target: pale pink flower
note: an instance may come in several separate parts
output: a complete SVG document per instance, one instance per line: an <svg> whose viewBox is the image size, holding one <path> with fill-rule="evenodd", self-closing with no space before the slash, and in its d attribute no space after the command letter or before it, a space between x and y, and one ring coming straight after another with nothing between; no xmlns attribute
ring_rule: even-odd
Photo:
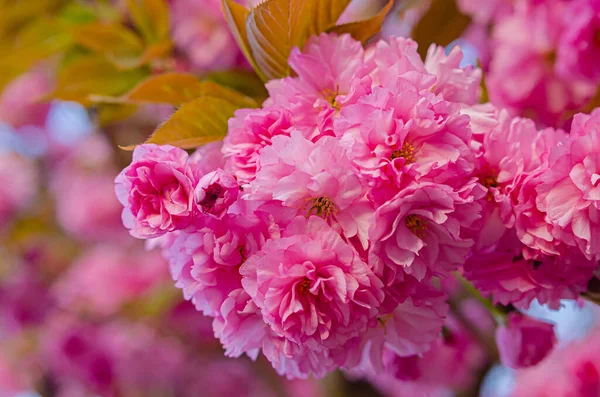
<svg viewBox="0 0 600 397"><path fill-rule="evenodd" d="M510 14L513 8L512 0L458 0L457 3L460 11L472 17L474 21L480 24L487 24L498 21Z"/></svg>
<svg viewBox="0 0 600 397"><path fill-rule="evenodd" d="M205 220L203 225L198 225L195 231L181 231L169 245L164 249L169 260L172 277L176 282L176 286L182 289L185 298L192 301L198 310L202 311L206 315L213 316L217 315L223 303L231 292L241 287L241 276L238 268L253 254L259 250L267 239L278 234L276 229L270 229L267 221L253 216L235 215L231 214L220 220L210 217Z"/></svg>
<svg viewBox="0 0 600 397"><path fill-rule="evenodd" d="M360 43L347 34L342 35L328 34L324 33L309 39L302 52L296 48L292 49L288 63L298 76L271 81L266 85L270 95L267 103L271 105L280 105L291 111L294 124L299 128L315 135L330 134L332 120L338 111L354 101L359 97L370 92L371 80L367 75L368 71L363 59L364 50Z"/></svg>
<svg viewBox="0 0 600 397"><path fill-rule="evenodd" d="M158 252L148 252L138 249L106 244L102 244L92 248L77 259L72 266L59 280L55 285L53 292L60 304L65 307L85 313L104 315L114 314L126 304L138 299L142 299L155 288L168 279L167 265Z"/></svg>
<svg viewBox="0 0 600 397"><path fill-rule="evenodd" d="M377 309L383 298L382 284L354 249L349 245L321 218L314 216L308 218L300 216L292 221L281 238L267 241L260 252L249 258L242 266L240 271L243 277L242 284L254 302L260 309L265 322L269 325L274 334L282 338L281 345L277 347L280 353L293 360L299 365L310 363L311 371L317 375L323 374L322 364L313 360L319 357L330 358L335 351L344 350L348 343L376 324Z"/></svg>
<svg viewBox="0 0 600 397"><path fill-rule="evenodd" d="M188 161L193 172L196 180L198 180L203 176L220 168L223 169L225 166L225 161L221 150L223 145L223 141L216 141L214 142L208 143L197 148L195 152L189 156Z"/></svg>
<svg viewBox="0 0 600 397"><path fill-rule="evenodd" d="M172 0L171 11L171 28L173 40L177 48L182 51L190 62L193 70L200 72L206 72L227 69L244 64L244 59L229 29L221 11L221 2L217 0Z"/></svg>
<svg viewBox="0 0 600 397"><path fill-rule="evenodd" d="M590 115L579 114L575 116L569 136L561 145L554 148L550 154L548 170L539 176L541 184L537 186L538 197L536 203L539 210L546 213L546 219L553 227L553 234L555 238L570 246L576 246L589 258L600 258L600 110L596 110Z"/></svg>
<svg viewBox="0 0 600 397"><path fill-rule="evenodd" d="M514 312L509 314L505 324L497 328L496 333L496 340L502 364L511 368L522 368L536 365L548 355L556 343L556 338L553 325L530 317L517 312Z"/></svg>
<svg viewBox="0 0 600 397"><path fill-rule="evenodd" d="M436 76L428 73L417 51L418 46L415 41L401 37L391 37L385 40L380 40L374 43L365 50L365 61L370 71L370 75L373 80L373 86L377 85L389 88L394 87L398 81L404 81L412 83L418 91L431 89L436 82Z"/></svg>
<svg viewBox="0 0 600 397"><path fill-rule="evenodd" d="M272 145L264 148L260 156L260 167L255 179L245 189L244 199L265 202L260 208L272 213L278 222L284 226L295 215L317 215L328 221L348 238L357 236L365 249L367 245L367 230L369 226L369 218L373 211L372 207L365 197L366 191L345 152L335 137L324 137L314 143L303 137L301 133L293 131L291 137L277 136L272 139Z"/></svg>
<svg viewBox="0 0 600 397"><path fill-rule="evenodd" d="M41 98L46 94L48 94L51 88L49 80L41 71L33 71L24 74L9 83L3 90L0 99L0 122L5 122L16 128L27 126L34 126L43 127L51 104Z"/></svg>
<svg viewBox="0 0 600 397"><path fill-rule="evenodd" d="M232 175L220 169L216 170L205 175L199 180L195 190L195 204L202 213L207 214L220 218L224 216L228 209L237 199L240 191L240 187L236 178Z"/></svg>
<svg viewBox="0 0 600 397"><path fill-rule="evenodd" d="M187 227L191 223L193 198L193 190L195 183L191 167L188 163L188 155L184 150L168 145L159 146L152 144L144 144L134 149L132 163L123 170L115 180L115 189L118 199L124 207L122 215L123 222L133 236L139 238L148 238L157 237L169 232Z"/></svg>
<svg viewBox="0 0 600 397"><path fill-rule="evenodd" d="M237 110L234 117L230 119L228 133L223 142L223 153L226 160L225 169L233 173L242 184L249 183L254 179L258 165L259 151L266 146L270 145L272 137L279 135L289 135L292 127L292 115L290 111L282 107L274 106L261 109L243 109Z"/></svg>
<svg viewBox="0 0 600 397"><path fill-rule="evenodd" d="M372 190L368 197L377 204L381 204L390 199L402 188L416 180L433 181L437 183L464 183L472 171L474 158L468 144L471 134L468 124L468 117L459 113L459 106L446 101L440 96L420 92L410 83L398 84L398 89L375 88L373 94L362 98L355 104L343 110L340 118L335 121L334 130L351 161L359 168L362 177Z"/></svg>
<svg viewBox="0 0 600 397"><path fill-rule="evenodd" d="M472 183L465 187L462 195L447 186L426 182L412 185L402 190L391 200L384 204L376 210L373 223L369 232L369 238L373 245L369 255L369 260L378 275L382 276L385 282L393 280L397 272L405 272L421 280L437 275L442 275L457 269L464 262L474 241L465 237L466 231L480 217L481 207L474 199L471 192L477 187Z"/></svg>
<svg viewBox="0 0 600 397"><path fill-rule="evenodd" d="M28 207L32 202L38 190L38 175L33 160L24 157L15 153L5 152L0 152L0 228L4 227L12 217Z"/></svg>
<svg viewBox="0 0 600 397"><path fill-rule="evenodd" d="M463 52L459 46L454 46L448 54L445 53L445 48L441 46L431 45L428 51L424 65L426 70L437 77L433 92L442 94L445 100L455 102L473 105L479 102L480 90L480 85L482 77L482 70L473 66L459 67L463 58Z"/></svg>

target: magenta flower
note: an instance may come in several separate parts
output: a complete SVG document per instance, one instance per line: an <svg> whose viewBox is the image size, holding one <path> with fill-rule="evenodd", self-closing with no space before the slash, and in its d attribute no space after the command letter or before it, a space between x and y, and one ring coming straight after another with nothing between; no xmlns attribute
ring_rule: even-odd
<svg viewBox="0 0 600 397"><path fill-rule="evenodd" d="M207 174L200 179L195 190L195 204L202 213L211 215L220 218L224 216L230 206L237 200L240 190L238 182L234 176L220 169Z"/></svg>
<svg viewBox="0 0 600 397"><path fill-rule="evenodd" d="M167 145L159 146L152 144L144 144L134 149L132 163L121 172L115 180L115 189L118 199L124 207L122 215L124 225L128 228L133 236L139 238L151 238L160 236L166 233L187 227L191 222L194 181L194 177L188 161L188 154L181 149Z"/></svg>
<svg viewBox="0 0 600 397"><path fill-rule="evenodd" d="M513 312L509 314L505 325L499 327L496 331L496 340L498 347L502 364L515 369L536 365L548 355L556 343L556 338L553 325L532 318L522 314Z"/></svg>

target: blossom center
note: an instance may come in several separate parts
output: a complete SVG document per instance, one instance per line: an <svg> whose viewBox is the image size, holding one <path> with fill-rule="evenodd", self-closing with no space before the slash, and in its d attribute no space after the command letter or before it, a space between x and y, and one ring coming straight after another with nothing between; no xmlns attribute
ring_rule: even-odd
<svg viewBox="0 0 600 397"><path fill-rule="evenodd" d="M334 109L339 110L341 109L340 105L337 102L336 98L339 94L339 89L334 90L327 88L323 90L323 95L325 99Z"/></svg>
<svg viewBox="0 0 600 397"><path fill-rule="evenodd" d="M488 189L487 196L487 201L493 201L493 194L489 188L497 188L498 186L497 177L494 169L489 169L479 176L480 183Z"/></svg>
<svg viewBox="0 0 600 397"><path fill-rule="evenodd" d="M333 215L337 214L337 208L334 202L330 198L326 197L310 198L309 200L311 205L308 211L308 216L312 215L316 215L326 219Z"/></svg>
<svg viewBox="0 0 600 397"><path fill-rule="evenodd" d="M205 212L210 211L218 199L222 196L223 192L223 187L219 184L216 183L211 185L204 189L205 191L205 195L203 199L198 203L202 208Z"/></svg>
<svg viewBox="0 0 600 397"><path fill-rule="evenodd" d="M415 235L420 238L423 238L427 229L427 221L416 215L412 214L405 218L406 227Z"/></svg>
<svg viewBox="0 0 600 397"><path fill-rule="evenodd" d="M311 283L309 279L305 277L296 285L297 292L301 294L306 294L310 288L311 287Z"/></svg>
<svg viewBox="0 0 600 397"><path fill-rule="evenodd" d="M406 164L410 164L415 162L414 152L414 148L410 143L406 142L402 145L402 148L398 150L394 150L391 155L390 159L393 160L397 158L404 158Z"/></svg>

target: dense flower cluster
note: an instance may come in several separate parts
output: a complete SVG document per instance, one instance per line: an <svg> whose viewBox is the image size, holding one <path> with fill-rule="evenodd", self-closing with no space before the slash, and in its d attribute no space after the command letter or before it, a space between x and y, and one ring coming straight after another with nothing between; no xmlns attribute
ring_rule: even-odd
<svg viewBox="0 0 600 397"><path fill-rule="evenodd" d="M268 82L269 97L261 109L237 111L224 142L207 145L192 156L172 146L142 145L135 150L133 162L116 178L116 191L124 207L123 220L133 236L158 240L177 284L201 312L214 318L214 330L229 356L256 356L260 350L280 373L292 377L321 376L336 368L382 370L391 357L411 357L426 351L438 338L448 308L445 294L437 289L438 281L460 271L482 291L500 302L526 308L534 298L555 307L561 298L576 298L592 276L600 256L598 202L600 113L576 116L570 136L560 130L537 130L532 121L513 117L489 104L479 105L480 69L459 66L463 55L458 47L447 53L433 45L423 63L412 40L399 38L379 41L365 48L348 35L322 35L310 39L303 50L293 49L289 62L296 76Z"/></svg>

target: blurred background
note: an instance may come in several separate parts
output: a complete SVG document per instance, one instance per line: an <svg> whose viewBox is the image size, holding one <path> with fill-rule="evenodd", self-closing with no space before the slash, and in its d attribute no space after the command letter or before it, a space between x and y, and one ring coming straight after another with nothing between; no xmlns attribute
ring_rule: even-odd
<svg viewBox="0 0 600 397"><path fill-rule="evenodd" d="M217 80L227 77L239 90L260 91L220 14L220 0L173 0L165 3L170 16L166 31L172 42L167 52L132 64L130 55L117 47L101 60L97 55L104 43L78 39L79 27L95 21L137 26L130 1L0 0L0 224L0 397L71 397L288 396L292 397L333 396L447 397L454 396L530 396L525 391L538 390L548 374L562 371L558 364L583 354L582 350L600 351L597 306L586 302L566 302L559 312L535 305L529 313L556 323L561 347L539 367L518 372L499 366L496 352L488 346L494 335L490 315L458 285L443 286L452 295L453 311L437 344L422 357L412 357L392 363L399 371L364 380L360 374L332 374L323 380L289 381L278 377L266 360L226 359L208 320L182 299L159 252L128 235L121 223L121 207L114 195L114 177L130 160L130 152L120 150L118 146L140 142L174 111L169 105L140 106L105 103L86 103L80 99L89 94L114 95L125 93L145 76L164 70L190 71ZM494 55L488 42L498 21L468 14L469 9L454 7L440 11L448 16L447 31L459 24L458 34L436 38L449 48L459 42L467 55L464 64L481 64L486 70ZM431 15L429 1L397 1L385 24L382 35L411 35L422 15ZM381 0L355 0L343 18L349 21L369 16L381 9ZM510 16L509 0L488 0ZM105 73L102 87L92 86L92 74ZM559 123L542 111L536 111L542 123ZM401 370L404 366L419 369L413 375ZM118 36L106 39L108 44L120 40Z"/></svg>

